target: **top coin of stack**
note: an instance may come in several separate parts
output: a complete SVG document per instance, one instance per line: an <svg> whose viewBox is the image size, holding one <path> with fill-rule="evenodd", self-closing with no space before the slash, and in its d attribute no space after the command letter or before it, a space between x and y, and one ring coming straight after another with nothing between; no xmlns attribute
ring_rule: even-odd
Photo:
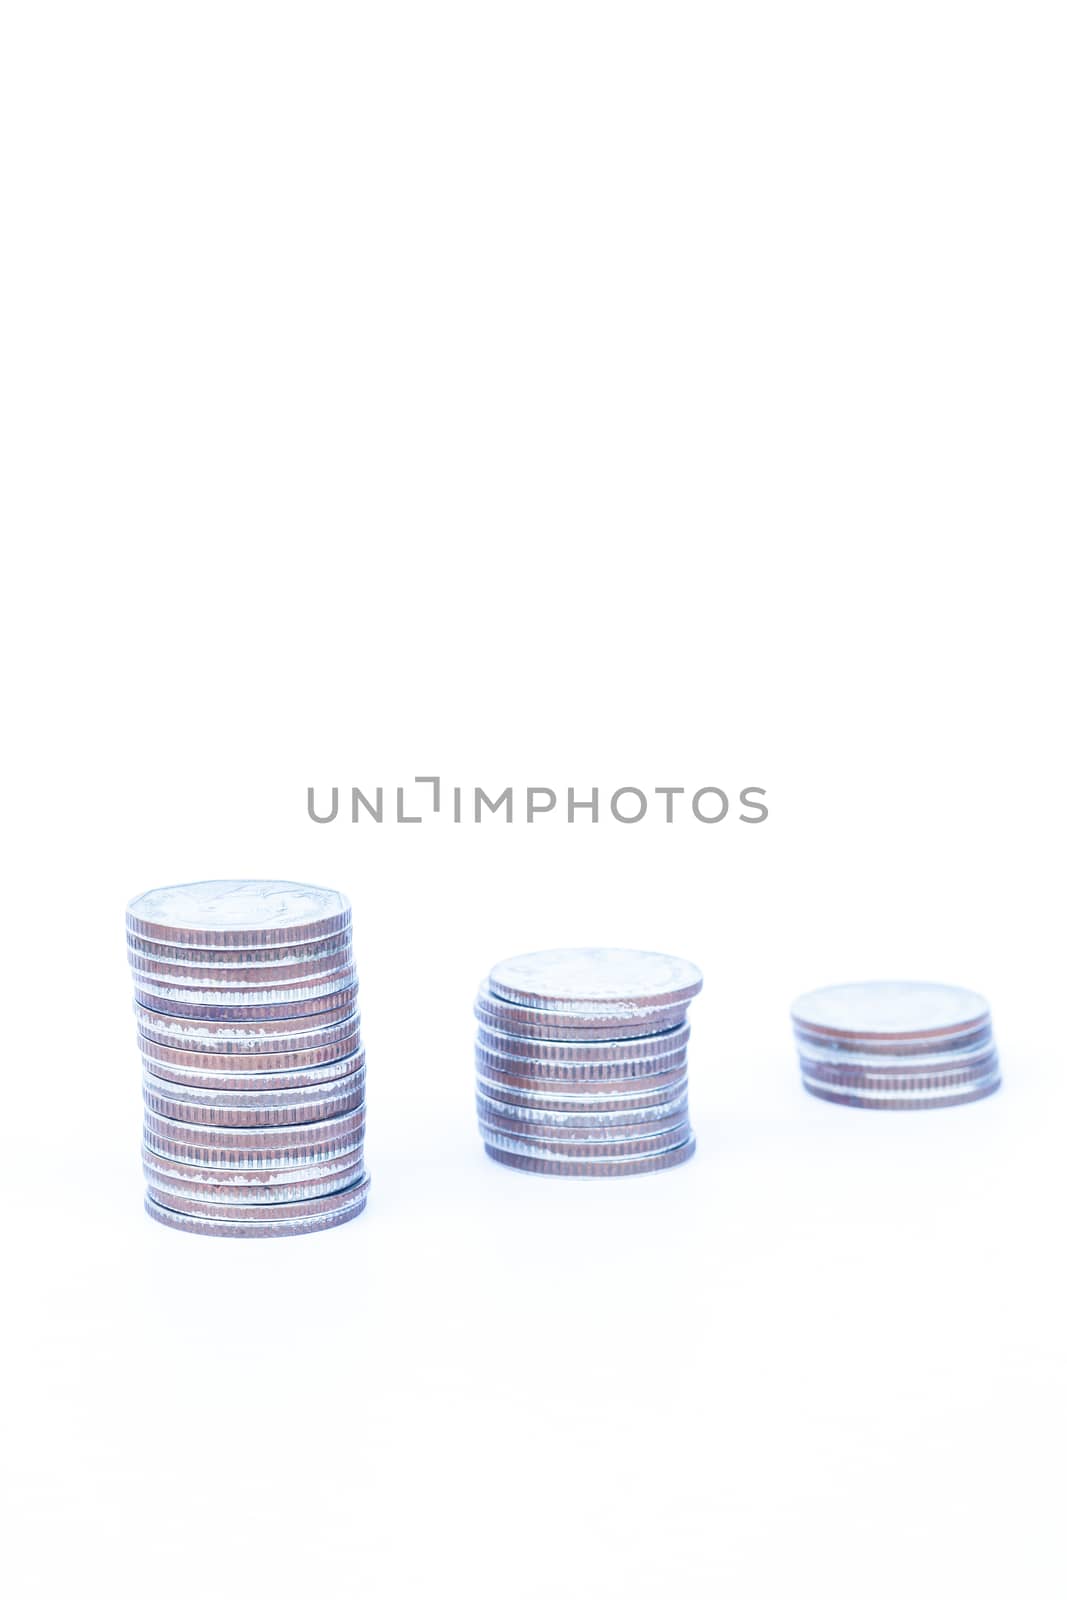
<svg viewBox="0 0 1067 1600"><path fill-rule="evenodd" d="M155 889L132 900L127 910L127 941L144 1075L146 1208L152 1217L186 1231L252 1237L313 1232L351 1219L364 1208L369 1180L363 1166L365 1067L348 900L337 891L282 881L223 880Z"/></svg>
<svg viewBox="0 0 1067 1600"><path fill-rule="evenodd" d="M650 952L597 948L556 950L520 956L495 965L474 1003L479 1026L476 1044L477 1108L481 1134L491 1159L538 1174L587 1177L622 1176L676 1165L692 1156L696 1144L688 1120L687 1078L688 1004L703 986L700 971L688 961Z"/></svg>
<svg viewBox="0 0 1067 1600"><path fill-rule="evenodd" d="M949 1106L984 1098L1000 1086L1000 1070L987 1001L973 991L929 983L873 982L841 985L806 994L793 1003L792 1018L804 1087L812 1094L837 1103L870 1108L902 1109Z"/></svg>

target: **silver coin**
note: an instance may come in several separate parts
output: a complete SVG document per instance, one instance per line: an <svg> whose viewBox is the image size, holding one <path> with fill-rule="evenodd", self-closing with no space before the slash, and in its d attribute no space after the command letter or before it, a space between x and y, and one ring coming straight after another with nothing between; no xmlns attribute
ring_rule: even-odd
<svg viewBox="0 0 1067 1600"><path fill-rule="evenodd" d="M486 1145L512 1153L544 1158L564 1157L568 1159L591 1160L613 1158L633 1159L639 1156L662 1153L685 1143L690 1135L688 1120L684 1118L672 1127L649 1134L634 1134L621 1138L598 1138L588 1130L565 1136L561 1134L521 1134L500 1130L484 1119L479 1119L479 1130Z"/></svg>
<svg viewBox="0 0 1067 1600"><path fill-rule="evenodd" d="M481 1025L528 1038L572 1042L596 1040L619 1040L662 1033L678 1026L686 1020L686 1005L660 1008L645 1008L641 1015L620 1016L610 1021L603 1013L591 1014L572 1011L562 1014L539 1011L500 1000L491 994L487 984L483 984L475 1003L475 1015Z"/></svg>
<svg viewBox="0 0 1067 1600"><path fill-rule="evenodd" d="M271 1019L253 1022L209 1021L172 1016L134 1003L134 1009L139 1031L144 1038L169 1047L184 1048L201 1054L290 1053L316 1049L353 1038L359 1033L360 1015L358 1006L349 1004L316 1014L313 1019Z"/></svg>
<svg viewBox="0 0 1067 1600"><path fill-rule="evenodd" d="M335 935L350 927L351 911L347 897L334 890L281 880L215 880L154 889L132 899L127 909L127 931L136 937L177 946L246 948L311 942Z"/></svg>
<svg viewBox="0 0 1067 1600"><path fill-rule="evenodd" d="M144 1115L143 1142L159 1155L178 1162L201 1167L242 1167L269 1169L315 1165L321 1161L335 1161L347 1156L353 1161L362 1155L364 1121L362 1109L314 1123L267 1129L228 1128L214 1129L161 1117L146 1109Z"/></svg>
<svg viewBox="0 0 1067 1600"><path fill-rule="evenodd" d="M365 1193L369 1181L364 1174L346 1189L336 1190L326 1195L273 1201L268 1204L243 1203L230 1200L219 1202L207 1197L178 1196L149 1184L146 1192L157 1204L185 1215L216 1219L227 1223L236 1222L272 1223L322 1215L346 1209L359 1193Z"/></svg>
<svg viewBox="0 0 1067 1600"><path fill-rule="evenodd" d="M903 1097L911 1095L921 1098L965 1089L1000 1073L996 1050L987 1052L979 1062L914 1073L899 1069L873 1071L841 1064L813 1063L804 1056L800 1056L800 1068L805 1080L849 1092L870 1094L873 1098L885 1095Z"/></svg>
<svg viewBox="0 0 1067 1600"><path fill-rule="evenodd" d="M920 1049L915 1041L908 1041L907 1051L890 1050L884 1040L877 1049L809 1039L798 1035L797 1044L799 1055L816 1069L821 1066L886 1074L937 1072L980 1065L995 1051L991 1030L987 1030L976 1043L974 1035L968 1035L964 1044L941 1045L936 1050Z"/></svg>
<svg viewBox="0 0 1067 1600"><path fill-rule="evenodd" d="M694 1155L696 1146L695 1138L691 1136L687 1142L671 1150L658 1154L626 1159L574 1160L563 1158L546 1158L515 1153L487 1146L486 1152L495 1162L521 1170L548 1176L584 1178L616 1178L660 1171L684 1163Z"/></svg>
<svg viewBox="0 0 1067 1600"><path fill-rule="evenodd" d="M559 1082L618 1084L632 1080L640 1081L670 1074L685 1066L688 1054L685 1048L667 1055L651 1058L583 1062L575 1061L543 1062L493 1049L488 1050L478 1042L475 1047L476 1067L510 1077Z"/></svg>
<svg viewBox="0 0 1067 1600"><path fill-rule="evenodd" d="M356 1196L338 1209L316 1215L296 1218L236 1222L190 1215L161 1206L149 1196L145 1197L145 1210L153 1219L180 1231L220 1237L264 1238L292 1236L329 1229L353 1220L364 1210L367 1202L367 1187L358 1185Z"/></svg>
<svg viewBox="0 0 1067 1600"><path fill-rule="evenodd" d="M252 1050L246 1046L204 1049L191 1048L186 1041L181 1044L161 1043L140 1031L139 1041L142 1054L153 1061L173 1067L175 1072L166 1074L157 1067L152 1068L162 1076L173 1076L180 1082L179 1072L266 1072L303 1074L306 1070L334 1063L361 1048L359 1010L348 1023L327 1031L333 1036L316 1046L286 1050L274 1050L274 1040L263 1049L259 1043Z"/></svg>
<svg viewBox="0 0 1067 1600"><path fill-rule="evenodd" d="M571 1042L523 1036L483 1023L478 1029L478 1044L489 1053L500 1052L510 1056L528 1057L537 1062L604 1063L665 1057L683 1051L690 1037L691 1028L687 1021L673 1028L656 1034L618 1039L579 1039ZM552 1069L538 1067L538 1071Z"/></svg>
<svg viewBox="0 0 1067 1600"><path fill-rule="evenodd" d="M142 1164L146 1179L161 1187L175 1188L190 1187L197 1193L203 1191L222 1191L250 1204L263 1194L279 1192L289 1187L311 1187L324 1184L331 1190L339 1189L356 1180L362 1174L362 1149L356 1154L346 1153L330 1158L321 1157L305 1166L293 1161L277 1168L243 1165L216 1167L177 1161L142 1144Z"/></svg>
<svg viewBox="0 0 1067 1600"><path fill-rule="evenodd" d="M653 1131L674 1126L688 1117L688 1098L686 1093L655 1106L636 1109L627 1107L576 1111L516 1106L479 1093L475 1098L478 1117L500 1131L522 1134L525 1129L534 1133L558 1130L561 1134L594 1130L616 1137L626 1137L640 1130Z"/></svg>
<svg viewBox="0 0 1067 1600"><path fill-rule="evenodd" d="M166 1153L163 1141L168 1139L207 1150L218 1148L252 1151L256 1150L277 1151L302 1148L306 1145L324 1145L332 1141L353 1141L362 1138L365 1115L362 1107L324 1119L299 1124L265 1127L215 1127L164 1116L146 1107L144 1117L146 1140L152 1147Z"/></svg>
<svg viewBox="0 0 1067 1600"><path fill-rule="evenodd" d="M688 1078L684 1069L657 1083L651 1090L641 1084L631 1083L606 1087L599 1085L542 1083L537 1089L516 1087L513 1083L478 1073L476 1077L476 1092L498 1105L532 1112L548 1111L597 1113L609 1107L614 1111L630 1110L641 1111L666 1105L687 1092Z"/></svg>
<svg viewBox="0 0 1067 1600"><path fill-rule="evenodd" d="M198 1211L197 1202L220 1206L232 1205L237 1210L268 1216L274 1205L291 1205L302 1200L323 1200L347 1187L335 1178L327 1178L317 1184L277 1184L269 1188L249 1189L237 1195L223 1184L161 1184L148 1176L145 1189L159 1205L170 1206L171 1211ZM363 1163L347 1168L347 1184L355 1184L363 1175ZM286 1176L280 1172L271 1176Z"/></svg>
<svg viewBox="0 0 1067 1600"><path fill-rule="evenodd" d="M246 969L267 971L287 965L329 961L344 965L351 957L352 945L351 930L347 928L342 932L326 938L298 943L247 948L201 947L163 943L145 939L131 933L127 933L127 951L132 966L136 960L152 963L150 970L159 967L178 972L190 968L202 968L224 974L227 981Z"/></svg>
<svg viewBox="0 0 1067 1600"><path fill-rule="evenodd" d="M321 1016L332 1011L350 1009L356 1002L359 984L352 980L347 986L318 996L252 1004L252 993L236 1003L217 1003L202 997L190 1000L179 999L139 986L135 987L135 1002L159 1014L208 1024L227 1023L246 1023L261 1024L274 1021L291 1024L300 1020Z"/></svg>
<svg viewBox="0 0 1067 1600"><path fill-rule="evenodd" d="M204 992L209 999L221 993L226 1004L234 993L241 999L250 991L257 995L261 990L270 998L284 998L289 991L321 986L326 993L330 987L343 987L356 976L352 953L350 949L328 958L281 964L244 964L230 967L165 963L130 952L129 964L137 986L166 991L172 988L177 995L193 998Z"/></svg>
<svg viewBox="0 0 1067 1600"><path fill-rule="evenodd" d="M363 1160L363 1133L356 1137L333 1138L316 1141L312 1136L326 1123L305 1125L309 1141L303 1146L279 1148L213 1147L186 1143L179 1139L157 1135L146 1127L143 1133L143 1143L158 1156L183 1165L206 1170L217 1176L227 1171L242 1170L249 1172L289 1172L322 1164L355 1165Z"/></svg>
<svg viewBox="0 0 1067 1600"><path fill-rule="evenodd" d="M365 1174L361 1158L356 1164L349 1163L338 1174L309 1182L289 1182L248 1184L237 1190L231 1185L206 1182L196 1183L170 1178L161 1178L145 1167L146 1189L160 1203L178 1211L196 1208L187 1206L188 1201L210 1202L220 1206L256 1207L262 1210L275 1204L304 1201L332 1195L357 1182ZM285 1180L289 1178L289 1172L271 1172L259 1176ZM212 1176L212 1169L201 1169L206 1177Z"/></svg>
<svg viewBox="0 0 1067 1600"><path fill-rule="evenodd" d="M994 1065L984 1074L955 1085L940 1085L922 1082L873 1086L866 1083L836 1084L801 1073L803 1086L813 1096L838 1104L867 1109L903 1110L944 1108L967 1103L987 1097L999 1088L1001 1080L999 1067Z"/></svg>
<svg viewBox="0 0 1067 1600"><path fill-rule="evenodd" d="M792 1005L793 1026L805 1034L841 1040L913 1039L927 1041L951 1038L989 1026L989 1008L983 997L971 991L944 985L915 982L871 982L840 985L804 994Z"/></svg>
<svg viewBox="0 0 1067 1600"><path fill-rule="evenodd" d="M194 1122L217 1127L272 1127L322 1121L363 1105L365 1090L365 1069L361 1068L345 1078L335 1080L323 1088L296 1088L267 1093L261 1090L241 1091L183 1088L147 1073L143 1076L143 1100L146 1107L157 1114L182 1122Z"/></svg>
<svg viewBox="0 0 1067 1600"><path fill-rule="evenodd" d="M612 1080L580 1078L561 1079L523 1076L502 1071L480 1059L477 1063L477 1079L492 1087L490 1091L498 1096L506 1092L528 1095L538 1093L561 1096L571 1093L600 1097L605 1103L615 1102L623 1095L669 1091L673 1093L680 1092L680 1085L687 1081L688 1065L684 1061L670 1072L642 1078L616 1079Z"/></svg>
<svg viewBox="0 0 1067 1600"><path fill-rule="evenodd" d="M531 1008L556 1012L641 1017L654 1008L676 1007L687 1002L702 989L703 978L698 968L686 960L658 953L623 949L593 947L542 951L517 956L496 964L489 975L489 989L498 998Z"/></svg>
<svg viewBox="0 0 1067 1600"><path fill-rule="evenodd" d="M825 1052L834 1056L849 1057L859 1054L874 1061L880 1060L884 1063L904 1062L912 1058L925 1059L936 1055L953 1058L974 1051L988 1050L993 1044L993 1028L988 1024L959 1033L933 1036L865 1038L854 1036L834 1036L817 1032L809 1032L798 1025L793 1028L798 1048L815 1055Z"/></svg>
<svg viewBox="0 0 1067 1600"><path fill-rule="evenodd" d="M267 1071L248 1071L246 1063L278 1059L273 1057L257 1057L239 1058L242 1070L232 1070L233 1057L209 1058L225 1063L225 1071L205 1070L189 1066L181 1062L161 1061L142 1053L142 1065L150 1075L167 1083L194 1089L268 1094L291 1089L310 1090L331 1084L361 1069L365 1063L365 1050L361 1046L357 1051L324 1063L295 1070ZM193 1052L169 1052L180 1057L194 1057Z"/></svg>
<svg viewBox="0 0 1067 1600"><path fill-rule="evenodd" d="M354 986L358 988L358 976L351 958L347 964L291 982L242 982L232 987L220 987L203 983L188 983L183 979L177 979L134 971L132 975L135 989L192 1004L206 1005L213 1008L235 1005L249 1006L282 1005L290 1001L298 1003L336 993ZM245 968L245 974L252 974L252 969Z"/></svg>

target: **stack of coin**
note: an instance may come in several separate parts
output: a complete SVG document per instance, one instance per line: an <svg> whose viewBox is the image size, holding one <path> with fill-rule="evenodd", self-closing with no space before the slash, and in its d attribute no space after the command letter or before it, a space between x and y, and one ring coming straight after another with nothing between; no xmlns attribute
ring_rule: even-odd
<svg viewBox="0 0 1067 1600"><path fill-rule="evenodd" d="M365 1066L348 900L338 892L287 881L227 881L197 883L149 891L130 902L125 921L143 1073L145 1206L150 1216L172 1227L195 1233L244 1237L267 1237L312 1232L348 1221L364 1209L369 1181L363 1166Z"/></svg>
<svg viewBox="0 0 1067 1600"><path fill-rule="evenodd" d="M495 1161L530 1172L573 1177L613 1177L652 1171L680 1164L692 1155L696 1144L688 1121L687 1006L703 985L700 971L688 961L649 952L596 948L555 950L516 957L495 966L478 994L474 1010L479 1024L476 1045L477 1113L486 1151Z"/></svg>
<svg viewBox="0 0 1067 1600"><path fill-rule="evenodd" d="M892 1109L951 1106L979 1099L995 1091L1001 1080L988 1003L979 995L964 989L926 983L876 982L841 985L805 994L793 1004L792 1017L804 1087L818 1097L844 1105Z"/></svg>

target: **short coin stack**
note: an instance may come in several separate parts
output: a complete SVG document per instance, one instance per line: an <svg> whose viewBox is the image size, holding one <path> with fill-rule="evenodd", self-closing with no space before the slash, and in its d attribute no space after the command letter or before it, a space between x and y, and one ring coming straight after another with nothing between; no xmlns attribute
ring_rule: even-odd
<svg viewBox="0 0 1067 1600"><path fill-rule="evenodd" d="M243 1237L269 1237L311 1232L338 1225L361 1213L370 1182L363 1165L365 1070L348 900L336 891L288 882L225 880L155 889L132 900L127 910L127 939L143 1068L145 1206L150 1216L170 1226L194 1233Z"/></svg>
<svg viewBox="0 0 1067 1600"><path fill-rule="evenodd" d="M611 1177L648 1172L680 1164L692 1155L696 1145L688 1120L687 1007L702 986L702 975L692 963L665 955L621 949L597 948L555 950L516 957L495 966L479 992L474 1009L479 1025L476 1044L477 1110L481 1134L491 1159L529 1172L572 1177Z"/></svg>
<svg viewBox="0 0 1067 1600"><path fill-rule="evenodd" d="M792 1018L804 1087L815 1096L841 1104L871 1108L901 1109L950 1106L979 1099L996 1091L1001 1079L988 1004L980 995L964 989L926 983L877 982L841 985L805 994L793 1004Z"/></svg>

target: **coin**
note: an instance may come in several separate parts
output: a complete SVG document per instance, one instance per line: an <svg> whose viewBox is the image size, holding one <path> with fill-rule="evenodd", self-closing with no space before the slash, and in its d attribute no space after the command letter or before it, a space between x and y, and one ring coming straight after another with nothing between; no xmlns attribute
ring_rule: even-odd
<svg viewBox="0 0 1067 1600"><path fill-rule="evenodd" d="M628 1099L635 1090L668 1091L667 1098L680 1092L681 1085L687 1082L687 1068L685 1064L674 1072L648 1079L620 1081L531 1079L496 1073L480 1063L476 1081L483 1083L497 1098L506 1093L532 1094L539 1091L563 1095L569 1090L581 1089L582 1093L597 1097L600 1104L606 1107Z"/></svg>
<svg viewBox="0 0 1067 1600"><path fill-rule="evenodd" d="M365 1194L370 1180L364 1175L347 1188L324 1195L272 1201L268 1205L227 1200L220 1202L208 1197L175 1196L149 1182L147 1193L158 1204L186 1215L232 1222L272 1223L322 1215L347 1209L360 1192Z"/></svg>
<svg viewBox="0 0 1067 1600"><path fill-rule="evenodd" d="M584 1110L518 1107L479 1093L476 1098L478 1117L499 1131L521 1135L525 1132L537 1133L558 1131L562 1134L590 1130L610 1130L612 1137L626 1137L640 1130L650 1131L674 1126L687 1117L688 1101L686 1093L651 1107Z"/></svg>
<svg viewBox="0 0 1067 1600"><path fill-rule="evenodd" d="M164 1141L171 1140L208 1150L219 1148L253 1151L260 1150L275 1152L307 1145L352 1141L362 1137L364 1118L362 1107L327 1118L299 1124L264 1127L217 1127L191 1123L162 1115L146 1107L143 1124L151 1146L166 1153Z"/></svg>
<svg viewBox="0 0 1067 1600"><path fill-rule="evenodd" d="M501 1105L531 1110L581 1111L598 1112L608 1106L613 1110L638 1110L668 1103L686 1090L688 1079L684 1064L679 1071L656 1080L653 1088L647 1089L644 1084L613 1085L541 1081L535 1089L522 1086L525 1081L496 1078L480 1071L476 1077L476 1092Z"/></svg>
<svg viewBox="0 0 1067 1600"><path fill-rule="evenodd" d="M353 1164L363 1159L363 1135L318 1140L314 1136L326 1123L304 1125L308 1141L300 1146L270 1147L210 1147L155 1133L145 1125L143 1143L157 1155L188 1166L219 1171L242 1169L249 1171L277 1171L314 1166L320 1163Z"/></svg>
<svg viewBox="0 0 1067 1600"><path fill-rule="evenodd" d="M186 1205L187 1201L208 1201L220 1206L256 1207L261 1211L275 1204L314 1199L335 1194L359 1180L363 1175L364 1168L361 1160L344 1166L337 1175L330 1175L315 1181L247 1184L240 1190L228 1185L207 1182L195 1183L170 1178L162 1179L146 1165L144 1169L147 1190L159 1203L179 1211L197 1209ZM260 1171L257 1176L286 1180L290 1178L290 1171L265 1173ZM199 1169L207 1177L217 1175L215 1169Z"/></svg>
<svg viewBox="0 0 1067 1600"><path fill-rule="evenodd" d="M221 1237L259 1238L293 1236L332 1228L352 1220L362 1212L367 1202L366 1184L356 1185L356 1194L338 1209L315 1215L290 1218L268 1218L262 1221L228 1221L218 1218L208 1218L171 1210L161 1205L146 1194L144 1204L148 1216L177 1230Z"/></svg>
<svg viewBox="0 0 1067 1600"><path fill-rule="evenodd" d="M995 1054L991 1030L987 1030L976 1043L974 1034L967 1036L967 1042L961 1045L954 1042L936 1050L920 1049L916 1042L908 1041L908 1051L890 1051L883 1040L878 1048L872 1050L867 1044L851 1046L814 1041L800 1034L797 1039L799 1053L814 1067L845 1067L873 1073L898 1074L902 1072L918 1074L931 1070L942 1071L949 1067L968 1067L982 1064L990 1054Z"/></svg>
<svg viewBox="0 0 1067 1600"><path fill-rule="evenodd" d="M792 1011L794 1026L805 1033L837 1039L894 1040L904 1038L925 1040L948 1039L989 1025L989 1009L985 1000L973 991L930 983L904 982L869 982L840 985L803 995L794 1004Z"/></svg>
<svg viewBox="0 0 1067 1600"><path fill-rule="evenodd" d="M696 1140L691 1135L687 1142L668 1151L628 1159L574 1160L563 1158L548 1158L519 1154L486 1145L486 1154L498 1163L525 1171L550 1176L586 1178L622 1177L659 1171L682 1164L691 1158L696 1148Z"/></svg>
<svg viewBox="0 0 1067 1600"><path fill-rule="evenodd" d="M799 1045L800 1067L806 1077L833 1086L864 1088L898 1093L914 1090L965 1086L986 1078L997 1069L998 1056L995 1046L988 1042L980 1050L963 1052L947 1051L942 1055L904 1056L895 1061L883 1056L855 1055L839 1052L813 1057L806 1045Z"/></svg>
<svg viewBox="0 0 1067 1600"><path fill-rule="evenodd" d="M577 1039L570 1042L523 1036L483 1023L478 1030L478 1045L490 1052L501 1052L510 1056L528 1057L537 1062L611 1063L664 1057L684 1049L690 1038L690 1026L687 1021L675 1027L656 1034L618 1038ZM552 1069L538 1067L538 1071Z"/></svg>
<svg viewBox="0 0 1067 1600"><path fill-rule="evenodd" d="M797 1042L812 1052L827 1051L835 1055L858 1051L874 1059L896 1061L914 1056L922 1057L933 1051L949 1050L957 1052L989 1048L993 1039L992 1026L988 1022L975 1029L933 1038L921 1035L913 1037L903 1036L895 1039L887 1037L836 1036L807 1030L799 1025L793 1026Z"/></svg>
<svg viewBox="0 0 1067 1600"><path fill-rule="evenodd" d="M132 899L127 909L127 931L134 936L166 944L197 947L251 948L299 944L329 937L349 928L352 913L347 898L336 891L282 880L212 880L151 890Z"/></svg>
<svg viewBox="0 0 1067 1600"><path fill-rule="evenodd" d="M800 1055L800 1066L805 1078L828 1086L897 1094L912 1091L952 1089L969 1086L985 1079L999 1070L997 1052L993 1050L986 1052L979 1061L965 1065L947 1065L942 1070L930 1069L915 1073L903 1068L875 1071L843 1063L833 1064L811 1062L805 1055Z"/></svg>
<svg viewBox="0 0 1067 1600"><path fill-rule="evenodd" d="M263 946L248 948L202 947L157 942L127 933L127 953L132 967L137 957L168 968L200 967L224 973L227 978L248 968L267 971L279 966L308 963L340 957L342 963L351 958L351 932L347 928L340 933L321 939L292 944Z"/></svg>
<svg viewBox="0 0 1067 1600"><path fill-rule="evenodd" d="M275 991L274 998L282 998L286 991L315 985L343 987L355 977L349 949L325 958L279 964L265 963L246 963L225 967L218 963L208 966L198 964L165 962L130 951L129 964L139 987L174 989L178 995L207 991L212 995L221 991L229 1004L229 994L235 990L239 999L249 990Z"/></svg>
<svg viewBox="0 0 1067 1600"><path fill-rule="evenodd" d="M501 1051L486 1049L478 1042L474 1050L478 1069L509 1078L523 1078L531 1081L544 1080L560 1083L601 1083L614 1086L633 1080L639 1082L672 1073L685 1065L687 1058L686 1050L655 1058L606 1062L539 1062L530 1058L508 1055Z"/></svg>
<svg viewBox="0 0 1067 1600"><path fill-rule="evenodd" d="M482 1025L535 1039L577 1042L599 1039L616 1041L629 1037L640 1037L665 1032L678 1026L685 1021L686 1006L648 1007L640 1012L614 1018L605 1011L554 1013L503 1001L492 995L487 984L482 986L475 1004L475 1015Z"/></svg>
<svg viewBox="0 0 1067 1600"><path fill-rule="evenodd" d="M504 1132L485 1119L479 1119L479 1127L484 1143L493 1148L542 1158L561 1156L571 1159L591 1160L622 1157L630 1160L641 1155L660 1153L685 1143L689 1135L688 1119L683 1119L674 1126L652 1133L632 1134L622 1138L596 1137L589 1129L566 1136L556 1131L552 1136Z"/></svg>
<svg viewBox="0 0 1067 1600"><path fill-rule="evenodd" d="M489 988L495 997L527 1007L558 1012L640 1018L650 1010L681 1006L700 991L703 981L700 970L686 960L654 952L594 947L543 951L524 954L496 964L489 974Z"/></svg>
<svg viewBox="0 0 1067 1600"><path fill-rule="evenodd" d="M179 1191L184 1187L199 1192L216 1190L231 1194L241 1201L247 1197L251 1201L264 1194L279 1192L293 1186L301 1188L325 1184L331 1192L355 1181L362 1171L362 1154L345 1153L333 1158L322 1158L303 1166L294 1162L278 1168L265 1168L261 1166L232 1166L214 1167L177 1161L142 1144L142 1165L147 1179L159 1186Z"/></svg>
<svg viewBox="0 0 1067 1600"><path fill-rule="evenodd" d="M837 1085L806 1075L802 1076L803 1087L813 1096L839 1104L860 1108L877 1109L911 1109L949 1107L967 1103L987 1097L998 1089L1001 1081L999 1068L993 1066L986 1074L952 1086L940 1086L923 1081L886 1086L858 1082L850 1086Z"/></svg>
<svg viewBox="0 0 1067 1600"><path fill-rule="evenodd" d="M476 1109L482 1138L490 1155L531 1171L589 1176L655 1170L655 1160L679 1148L691 1154L692 1136L688 1118L688 1004L703 984L699 970L690 962L656 953L604 948L551 950L518 957L495 965L476 996Z"/></svg>
<svg viewBox="0 0 1067 1600"><path fill-rule="evenodd" d="M792 1013L803 1086L814 1096L839 1104L876 1109L915 1109L953 1106L982 1098L999 1088L1000 1072L987 1002L973 991L933 983L853 983L804 995L795 1002Z"/></svg>
<svg viewBox="0 0 1067 1600"><path fill-rule="evenodd" d="M181 1058L195 1061L201 1059L192 1052L167 1052L179 1058L179 1064L142 1054L143 1067L154 1077L171 1084L206 1090L271 1093L289 1089L306 1089L333 1083L362 1067L365 1061L365 1051L362 1046L358 1050L318 1065L289 1070L248 1070L248 1064L292 1058L263 1056L247 1057L210 1057L224 1066L224 1070L206 1070L188 1066Z"/></svg>
<svg viewBox="0 0 1067 1600"><path fill-rule="evenodd" d="M273 1127L322 1121L363 1105L366 1070L362 1068L347 1077L335 1080L323 1088L295 1088L268 1093L260 1090L240 1091L181 1088L147 1073L143 1077L143 1099L146 1107L162 1116L188 1123L201 1123L217 1127Z"/></svg>
<svg viewBox="0 0 1067 1600"><path fill-rule="evenodd" d="M210 1021L170 1016L134 1002L134 1008L139 1030L143 1037L165 1046L184 1047L201 1054L282 1053L317 1049L337 1042L350 1040L359 1034L360 1012L357 1006L349 1004L316 1014L313 1019L275 1019L256 1022Z"/></svg>
<svg viewBox="0 0 1067 1600"><path fill-rule="evenodd" d="M163 1015L211 1024L240 1023L264 1024L275 1021L290 1025L300 1019L323 1016L339 1009L350 1009L356 1002L358 983L350 982L347 986L315 996L312 989L306 998L251 1003L256 990L234 1003L210 1001L203 997L188 1000L172 998L172 991L147 989L139 983L135 988L135 1001L143 1007Z"/></svg>
<svg viewBox="0 0 1067 1600"><path fill-rule="evenodd" d="M218 880L151 891L131 901L127 913L127 947L143 1066L145 1207L151 1217L186 1231L254 1237L314 1231L355 1217L365 1206L367 1181L363 1166L366 1073L348 900L336 891L279 880Z"/></svg>

